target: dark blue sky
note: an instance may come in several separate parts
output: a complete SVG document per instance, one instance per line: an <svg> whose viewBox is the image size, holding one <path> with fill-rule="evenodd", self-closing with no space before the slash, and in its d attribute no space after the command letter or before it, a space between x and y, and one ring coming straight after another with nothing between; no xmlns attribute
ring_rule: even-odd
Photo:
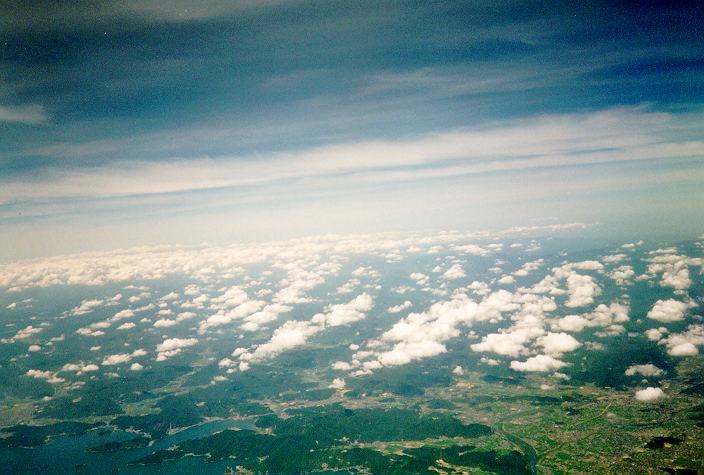
<svg viewBox="0 0 704 475"><path fill-rule="evenodd" d="M702 176L702 105L704 97L704 18L701 3L665 2L364 2L264 0L186 2L175 0L106 2L1 2L0 7L0 183L0 221L10 245L31 230L40 234L53 228L67 238L67 248L80 247L71 233L125 222L133 241L161 241L161 235L144 227L155 218L172 222L176 216L212 216L198 225L207 229L227 215L247 223L247 236L270 235L274 226L259 226L240 212L263 208L275 218L293 201L301 201L296 212L315 224L307 228L298 218L295 232L324 231L342 215L356 215L361 228L383 228L388 219L367 213L357 195L377 196L385 208L398 206L401 192L411 193L435 209L444 208L442 189L465 189L470 183L461 176L489 174L485 203L508 203L517 209L534 199L504 182L530 187L516 169L590 167L585 176L601 176L594 164L639 160L623 179L648 171L649 180L665 180L670 193L674 177L696 179ZM526 219L584 217L576 209L542 209ZM429 222L428 226L482 225L487 220L462 221L449 217L447 222ZM417 219L400 211L389 223L393 229ZM387 150L398 145L407 154L386 162ZM521 137L543 137L522 153ZM473 201L453 195L466 210L473 211ZM517 180L494 176L508 167ZM244 230L234 227L223 237L236 238ZM653 160L669 160L666 173ZM495 148L508 133L510 146Z"/></svg>

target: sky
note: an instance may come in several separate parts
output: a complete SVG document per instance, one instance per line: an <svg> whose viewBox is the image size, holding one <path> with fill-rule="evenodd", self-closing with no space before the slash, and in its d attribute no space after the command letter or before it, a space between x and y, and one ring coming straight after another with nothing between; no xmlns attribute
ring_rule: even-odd
<svg viewBox="0 0 704 475"><path fill-rule="evenodd" d="M704 19L701 4L681 2L456 2L243 0L202 2L129 0L117 2L0 2L0 256L1 260L148 244L254 241L314 234L496 228L584 221L601 236L691 238L704 232Z"/></svg>

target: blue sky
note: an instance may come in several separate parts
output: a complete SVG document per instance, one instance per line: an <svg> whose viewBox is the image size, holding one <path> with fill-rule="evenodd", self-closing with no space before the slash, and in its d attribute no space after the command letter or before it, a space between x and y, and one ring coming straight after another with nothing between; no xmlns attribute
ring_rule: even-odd
<svg viewBox="0 0 704 475"><path fill-rule="evenodd" d="M1 259L140 244L268 239L318 233L497 227L571 221L598 222L602 235L640 234L688 238L701 233L704 196L704 114L704 24L701 6L694 3L583 2L571 6L560 2L305 2L292 0L173 2L18 2L0 5L0 252Z"/></svg>

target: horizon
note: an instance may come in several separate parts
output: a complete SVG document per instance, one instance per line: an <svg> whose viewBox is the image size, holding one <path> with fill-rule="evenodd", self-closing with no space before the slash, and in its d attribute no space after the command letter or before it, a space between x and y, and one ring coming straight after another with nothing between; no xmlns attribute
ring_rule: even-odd
<svg viewBox="0 0 704 475"><path fill-rule="evenodd" d="M602 2L570 6L532 2L430 4L382 2L371 12L351 2L224 2L215 0L195 6L177 2L96 3L92 8L52 3L2 7L4 45L0 58L5 70L0 79L0 231L2 260L134 245L264 240L315 234L453 229L492 229L557 222L600 222L607 228L623 228L622 240L633 234L667 238L693 237L704 231L698 223L704 200L702 60L700 5L684 3L643 5Z"/></svg>

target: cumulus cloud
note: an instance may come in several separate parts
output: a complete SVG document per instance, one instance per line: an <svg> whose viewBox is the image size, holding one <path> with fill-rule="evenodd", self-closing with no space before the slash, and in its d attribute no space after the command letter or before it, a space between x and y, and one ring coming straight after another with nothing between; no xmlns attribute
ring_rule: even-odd
<svg viewBox="0 0 704 475"><path fill-rule="evenodd" d="M671 334L667 337L660 340L659 344L666 346L668 354L672 356L692 356L699 353L698 346L704 345L704 325L700 324L694 324L689 326L685 332Z"/></svg>
<svg viewBox="0 0 704 475"><path fill-rule="evenodd" d="M104 366L109 366L118 365L126 363L130 361L134 358L144 356L147 354L145 350L141 349L137 349L131 353L123 353L110 355L104 358L101 364Z"/></svg>
<svg viewBox="0 0 704 475"><path fill-rule="evenodd" d="M477 256L487 256L492 253L492 249L486 248L473 244L466 244L462 245L455 245L451 248L455 251L463 254L467 254Z"/></svg>
<svg viewBox="0 0 704 475"><path fill-rule="evenodd" d="M166 294L159 299L164 302L168 302L176 300L179 298L179 294L175 292L171 292L167 294Z"/></svg>
<svg viewBox="0 0 704 475"><path fill-rule="evenodd" d="M499 360L483 356L480 358L480 362L487 365L492 366L497 366L501 363L500 362Z"/></svg>
<svg viewBox="0 0 704 475"><path fill-rule="evenodd" d="M411 307L412 305L411 301L407 300L402 303L388 308L387 311L389 313L399 313Z"/></svg>
<svg viewBox="0 0 704 475"><path fill-rule="evenodd" d="M246 331L254 331L258 330L263 326L278 319L280 314L290 311L294 307L277 303L267 305L259 311L255 312L244 318L244 322L241 326L242 329Z"/></svg>
<svg viewBox="0 0 704 475"><path fill-rule="evenodd" d="M692 282L689 272L688 266L700 266L704 265L704 260L700 258L692 258L678 254L676 248L665 248L656 250L651 252L652 257L645 260L649 263L646 274L648 276L656 276L661 273L660 285L663 287L669 287L675 289L676 293L682 293L691 286Z"/></svg>
<svg viewBox="0 0 704 475"><path fill-rule="evenodd" d="M608 264L614 264L622 261L627 257L626 254L620 253L615 253L617 254L612 254L602 257L602 261Z"/></svg>
<svg viewBox="0 0 704 475"><path fill-rule="evenodd" d="M580 342L572 336L566 333L556 333L550 332L538 339L538 345L542 347L547 354L552 355L559 355L566 352L572 352L582 346Z"/></svg>
<svg viewBox="0 0 704 475"><path fill-rule="evenodd" d="M636 400L643 402L653 402L661 399L665 397L665 393L660 388L654 387L649 387L644 389L636 391L634 396Z"/></svg>
<svg viewBox="0 0 704 475"><path fill-rule="evenodd" d="M198 339L194 338L169 338L156 345L157 361L163 361L169 358L177 355L181 353L183 349L196 345L198 343Z"/></svg>
<svg viewBox="0 0 704 475"><path fill-rule="evenodd" d="M241 351L236 350L237 356L244 362L265 360L276 356L281 353L297 347L305 345L310 337L319 333L327 327L332 327L351 324L365 318L367 312L373 308L373 299L369 294L363 293L346 303L327 306L325 313L319 313L315 315L309 321L302 321L290 320L275 330L269 341L258 346L251 352L245 350Z"/></svg>
<svg viewBox="0 0 704 475"><path fill-rule="evenodd" d="M52 384L63 383L65 379L58 377L55 372L38 370L34 369L31 369L26 372L27 376L39 379L43 379Z"/></svg>
<svg viewBox="0 0 704 475"><path fill-rule="evenodd" d="M167 328L175 325L179 322L173 319L162 318L154 322L153 326L156 328Z"/></svg>
<svg viewBox="0 0 704 475"><path fill-rule="evenodd" d="M681 343L674 345L668 347L668 354L672 356L693 356L698 354L698 349L696 345L691 342L686 341Z"/></svg>
<svg viewBox="0 0 704 475"><path fill-rule="evenodd" d="M259 311L266 305L266 301L250 299L246 291L239 286L232 286L221 295L215 298L211 299L211 309L216 310L218 312L199 323L199 332L203 333L208 329L221 326L226 325Z"/></svg>
<svg viewBox="0 0 704 475"><path fill-rule="evenodd" d="M462 278L466 276L466 275L461 265L455 264L444 272L442 276L448 280L453 280Z"/></svg>
<svg viewBox="0 0 704 475"><path fill-rule="evenodd" d="M548 355L538 355L530 358L525 361L511 361L510 368L516 371L523 372L546 372L562 368L568 365L566 363Z"/></svg>
<svg viewBox="0 0 704 475"><path fill-rule="evenodd" d="M576 333L580 332L586 328L603 327L613 333L622 333L624 329L620 324L628 321L629 306L616 302L609 304L599 304L592 312L580 315L569 315L552 320L552 328L556 330L562 330L568 332Z"/></svg>
<svg viewBox="0 0 704 475"><path fill-rule="evenodd" d="M69 311L69 315L78 316L83 315L91 312L105 303L105 301L101 299L93 299L91 300L83 300L80 304Z"/></svg>
<svg viewBox="0 0 704 475"><path fill-rule="evenodd" d="M325 317L325 324L332 326L346 325L360 320L364 318L367 312L371 310L373 306L373 300L370 295L363 293L351 301L346 304L342 304L332 305L329 309Z"/></svg>
<svg viewBox="0 0 704 475"><path fill-rule="evenodd" d="M632 266L623 265L618 267L609 273L609 277L615 281L617 285L622 286L629 284L631 279L635 276L635 272Z"/></svg>
<svg viewBox="0 0 704 475"><path fill-rule="evenodd" d="M95 364L89 363L80 362L78 363L70 363L66 364L62 367L61 371L66 372L73 372L79 375L86 373L98 371L99 370L99 366Z"/></svg>
<svg viewBox="0 0 704 475"><path fill-rule="evenodd" d="M239 357L244 360L260 360L273 357L283 352L306 344L309 337L318 333L323 328L308 321L288 321L275 330L269 341L257 347L253 353L244 353Z"/></svg>
<svg viewBox="0 0 704 475"><path fill-rule="evenodd" d="M129 362L132 358L131 354L124 353L122 354L114 354L107 357L103 359L102 364L110 366L111 365L116 365L125 363Z"/></svg>
<svg viewBox="0 0 704 475"><path fill-rule="evenodd" d="M683 320L686 311L688 307L686 303L672 299L666 300L658 300L654 305L647 315L648 318L664 323L674 322Z"/></svg>
<svg viewBox="0 0 704 475"><path fill-rule="evenodd" d="M604 267L599 261L593 260L583 261L570 264L574 269L583 270L600 271L604 269Z"/></svg>
<svg viewBox="0 0 704 475"><path fill-rule="evenodd" d="M626 369L625 374L626 376L630 376L641 375L647 377L659 377L664 375L665 371L652 364L635 364Z"/></svg>
<svg viewBox="0 0 704 475"><path fill-rule="evenodd" d="M544 259L539 259L524 263L521 268L514 272L513 275L519 277L527 276L530 273L538 269L544 265Z"/></svg>
<svg viewBox="0 0 704 475"><path fill-rule="evenodd" d="M346 384L345 380L341 378L335 378L331 384L328 387L333 389L340 390L345 388Z"/></svg>
<svg viewBox="0 0 704 475"><path fill-rule="evenodd" d="M491 292L489 285L487 283L478 281L473 281L467 288L471 290L476 294L480 296L485 296Z"/></svg>
<svg viewBox="0 0 704 475"><path fill-rule="evenodd" d="M23 340L28 339L34 335L41 332L43 329L40 327L36 327L29 325L22 329L18 330L14 336L10 338L6 338L0 339L0 342L5 343L12 343L18 340Z"/></svg>
<svg viewBox="0 0 704 475"><path fill-rule="evenodd" d="M663 336L665 334L668 332L667 328L663 327L658 327L660 328L654 328L646 330L644 333L647 338L652 341L659 341Z"/></svg>
<svg viewBox="0 0 704 475"><path fill-rule="evenodd" d="M513 302L513 295L505 290L501 290L488 295L479 305L462 292L456 292L449 301L443 301L433 304L426 312L410 314L396 323L377 340L368 342L368 346L381 349L373 351L357 352L349 364L351 368L357 368L353 374L358 375L368 374L379 367L402 365L421 359L436 356L447 351L445 342L460 335L462 326L469 326L476 321L495 321L502 318L502 313L516 309L518 305Z"/></svg>
<svg viewBox="0 0 704 475"><path fill-rule="evenodd" d="M413 272L415 273L411 273L409 277L416 282L417 285L422 286L427 285L429 282L429 276L419 272Z"/></svg>
<svg viewBox="0 0 704 475"><path fill-rule="evenodd" d="M111 319L111 321L118 321L124 319L131 318L135 316L135 312L132 310L128 309L124 309L116 313Z"/></svg>
<svg viewBox="0 0 704 475"><path fill-rule="evenodd" d="M527 345L530 341L544 333L542 329L532 328L518 329L513 331L489 334L482 338L481 342L470 345L471 349L476 352L489 352L504 356L517 356L528 353Z"/></svg>
<svg viewBox="0 0 704 475"><path fill-rule="evenodd" d="M567 276L567 281L569 297L565 305L568 307L580 307L588 305L594 302L594 297L600 294L600 289L592 276L584 275L574 273Z"/></svg>

